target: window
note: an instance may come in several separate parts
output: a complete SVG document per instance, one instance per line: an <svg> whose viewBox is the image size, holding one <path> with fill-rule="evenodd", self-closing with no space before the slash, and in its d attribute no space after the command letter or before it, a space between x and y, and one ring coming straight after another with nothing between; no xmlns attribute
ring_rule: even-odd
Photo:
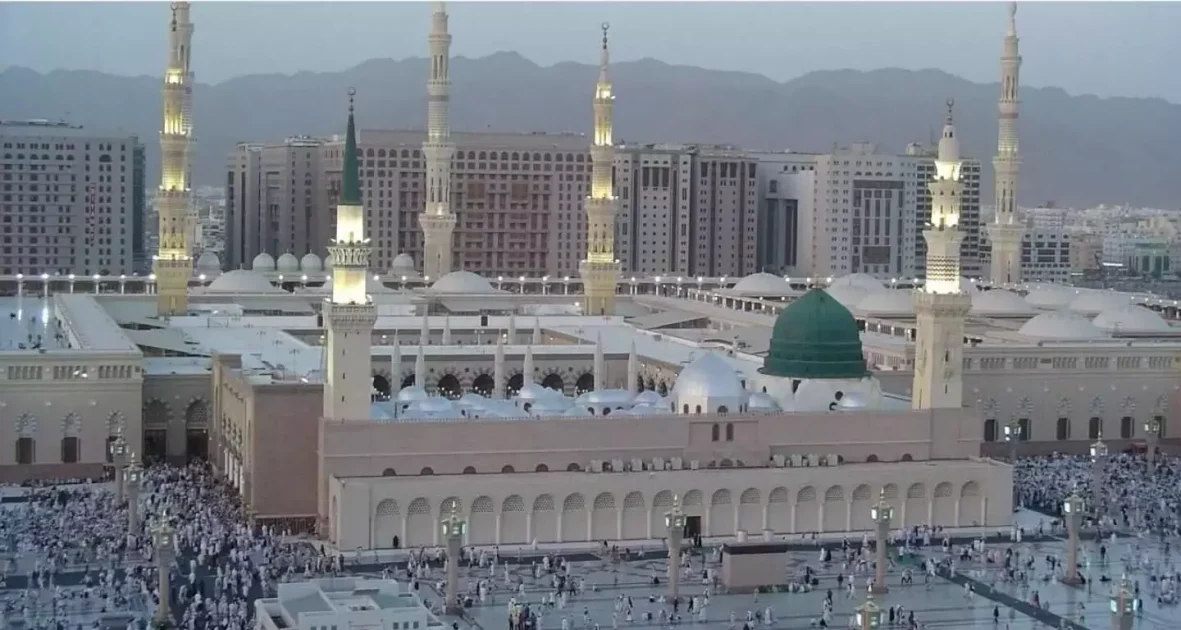
<svg viewBox="0 0 1181 630"><path fill-rule="evenodd" d="M734 441L734 427L732 423L727 423L725 431L726 441Z"/></svg>
<svg viewBox="0 0 1181 630"><path fill-rule="evenodd" d="M986 419L984 425L984 431L983 440L986 442L995 442L997 439L997 421L994 419Z"/></svg>
<svg viewBox="0 0 1181 630"><path fill-rule="evenodd" d="M712 441L716 442L720 440L720 427L717 423L712 426Z"/></svg>
<svg viewBox="0 0 1181 630"><path fill-rule="evenodd" d="M33 464L35 459L35 443L33 438L29 437L20 437L16 442L16 464Z"/></svg>
<svg viewBox="0 0 1181 630"><path fill-rule="evenodd" d="M1019 429L1018 434L1018 441L1028 441L1030 438L1030 418L1020 418L1018 421Z"/></svg>
<svg viewBox="0 0 1181 630"><path fill-rule="evenodd" d="M1089 429L1088 433L1089 439L1099 439L1101 434L1102 422L1099 417L1091 417L1089 421Z"/></svg>
<svg viewBox="0 0 1181 630"><path fill-rule="evenodd" d="M1128 416L1123 416L1121 420L1120 434L1122 439L1129 439L1133 437L1134 433L1134 421L1132 417Z"/></svg>
<svg viewBox="0 0 1181 630"><path fill-rule="evenodd" d="M1068 440L1070 437L1070 423L1069 418L1061 417L1057 420L1056 440Z"/></svg>
<svg viewBox="0 0 1181 630"><path fill-rule="evenodd" d="M66 437L62 439L61 448L61 459L62 463L76 463L79 461L80 441L78 437Z"/></svg>

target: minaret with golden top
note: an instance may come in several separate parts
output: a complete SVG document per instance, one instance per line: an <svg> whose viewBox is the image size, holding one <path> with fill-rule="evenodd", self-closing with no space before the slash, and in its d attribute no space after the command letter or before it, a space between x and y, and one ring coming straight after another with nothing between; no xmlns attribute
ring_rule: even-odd
<svg viewBox="0 0 1181 630"><path fill-rule="evenodd" d="M160 133L161 153L161 183L156 196L156 206L159 222L158 250L153 262L157 295L157 313L162 316L182 315L187 313L188 284L194 271L187 222L191 201L192 122L192 97L193 75L190 65L193 26L190 20L190 2L176 2L171 5L172 13L169 38L170 49L163 89L163 127Z"/></svg>
<svg viewBox="0 0 1181 630"><path fill-rule="evenodd" d="M615 201L613 190L613 165L614 153L612 132L614 96L609 76L608 24L604 22L599 75L593 104L594 118L594 139L591 149L592 167L590 196L586 199L587 222L587 258L579 265L584 288L584 315L610 315L614 313L617 283L621 273L621 267L614 253Z"/></svg>

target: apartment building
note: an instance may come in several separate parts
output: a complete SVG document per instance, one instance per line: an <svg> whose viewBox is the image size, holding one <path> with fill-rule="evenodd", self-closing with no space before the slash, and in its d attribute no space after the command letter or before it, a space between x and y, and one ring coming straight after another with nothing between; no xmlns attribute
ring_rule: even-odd
<svg viewBox="0 0 1181 630"><path fill-rule="evenodd" d="M733 147L653 144L617 146L615 154L615 192L617 203L615 249L625 274L663 274L693 276L741 276L758 271L758 161L748 153Z"/></svg>
<svg viewBox="0 0 1181 630"><path fill-rule="evenodd" d="M1022 245L1022 280L1026 282L1040 282L1065 284L1070 283L1072 272L1078 270L1074 266L1072 234L1064 228L1046 227L1030 227L1023 236ZM980 257L983 265L987 267L991 257L991 245L986 231L981 234Z"/></svg>
<svg viewBox="0 0 1181 630"><path fill-rule="evenodd" d="M136 271L136 261L146 258L142 236L145 219L143 149L136 136L96 132L64 122L30 121L0 121L0 227L0 274L130 274Z"/></svg>
<svg viewBox="0 0 1181 630"><path fill-rule="evenodd" d="M961 203L960 228L965 234L961 250L961 275L972 278L980 278L983 269L980 250L983 231L981 219L980 190L981 162L975 158L962 157L962 168L963 196ZM936 150L913 142L907 148L905 156L912 161L919 184L915 189L917 196L915 230L915 277L926 277L926 242L921 233L931 218L931 196L926 184L934 178Z"/></svg>
<svg viewBox="0 0 1181 630"><path fill-rule="evenodd" d="M758 213L757 263L758 270L792 276L807 276L811 274L811 262L815 255L811 229L816 209L816 166L818 155L804 153L785 152L753 154L758 161L757 195Z"/></svg>

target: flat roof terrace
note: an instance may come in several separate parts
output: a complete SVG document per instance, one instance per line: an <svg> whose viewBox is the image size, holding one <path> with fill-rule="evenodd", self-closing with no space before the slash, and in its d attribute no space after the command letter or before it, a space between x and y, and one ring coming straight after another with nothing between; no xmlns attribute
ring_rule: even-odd
<svg viewBox="0 0 1181 630"><path fill-rule="evenodd" d="M56 338L54 333L55 319L50 300L34 297L0 297L0 352L10 352L63 349L64 344Z"/></svg>

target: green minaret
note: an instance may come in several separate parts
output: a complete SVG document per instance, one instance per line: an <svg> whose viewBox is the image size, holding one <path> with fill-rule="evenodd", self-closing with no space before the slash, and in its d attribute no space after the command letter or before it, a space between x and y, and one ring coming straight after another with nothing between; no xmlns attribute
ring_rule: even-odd
<svg viewBox="0 0 1181 630"><path fill-rule="evenodd" d="M356 133L354 118L354 103L355 89L349 89L349 100L348 117L342 174L342 185L339 205L361 205L359 178L359 167L357 153Z"/></svg>

